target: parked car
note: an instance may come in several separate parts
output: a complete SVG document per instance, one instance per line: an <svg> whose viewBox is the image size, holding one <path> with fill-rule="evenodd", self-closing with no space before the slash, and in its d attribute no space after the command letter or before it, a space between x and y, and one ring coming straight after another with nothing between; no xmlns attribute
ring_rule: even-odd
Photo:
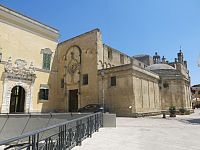
<svg viewBox="0 0 200 150"><path fill-rule="evenodd" d="M91 104L87 105L79 109L78 108L78 112L85 113L93 112L94 113L99 112L103 112L103 107L99 104Z"/></svg>

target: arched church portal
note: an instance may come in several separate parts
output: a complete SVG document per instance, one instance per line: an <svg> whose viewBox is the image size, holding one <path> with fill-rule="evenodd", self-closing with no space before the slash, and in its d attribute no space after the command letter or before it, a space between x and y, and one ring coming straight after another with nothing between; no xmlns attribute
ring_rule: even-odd
<svg viewBox="0 0 200 150"><path fill-rule="evenodd" d="M25 108L25 93L26 95L24 88L20 86L16 86L12 88L10 98L10 113L17 113L24 112Z"/></svg>

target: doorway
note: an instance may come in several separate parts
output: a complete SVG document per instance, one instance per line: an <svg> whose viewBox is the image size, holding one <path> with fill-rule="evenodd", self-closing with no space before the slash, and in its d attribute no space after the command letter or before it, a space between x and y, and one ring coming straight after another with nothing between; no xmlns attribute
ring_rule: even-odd
<svg viewBox="0 0 200 150"><path fill-rule="evenodd" d="M78 89L74 89L76 90L69 90L69 112L77 112L78 110Z"/></svg>
<svg viewBox="0 0 200 150"><path fill-rule="evenodd" d="M23 87L19 86L14 86L16 87L13 87L11 91L10 106L10 113L17 113L24 112L25 96L25 91Z"/></svg>

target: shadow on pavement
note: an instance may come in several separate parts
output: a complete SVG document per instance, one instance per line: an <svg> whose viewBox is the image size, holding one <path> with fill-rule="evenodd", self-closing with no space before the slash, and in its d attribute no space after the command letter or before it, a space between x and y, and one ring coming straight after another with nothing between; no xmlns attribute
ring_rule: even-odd
<svg viewBox="0 0 200 150"><path fill-rule="evenodd" d="M200 124L200 119L191 119L189 120L185 120L189 123L194 124Z"/></svg>
<svg viewBox="0 0 200 150"><path fill-rule="evenodd" d="M188 119L184 120L186 119L182 120L178 120L181 122L187 124L196 125L200 125L200 118L196 119Z"/></svg>

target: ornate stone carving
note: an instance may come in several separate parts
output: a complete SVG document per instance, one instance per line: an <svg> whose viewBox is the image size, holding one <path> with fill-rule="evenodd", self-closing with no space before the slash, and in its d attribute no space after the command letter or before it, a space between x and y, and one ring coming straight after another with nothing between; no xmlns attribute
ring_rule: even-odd
<svg viewBox="0 0 200 150"><path fill-rule="evenodd" d="M17 59L15 62L15 66L12 67L13 74L22 76L26 76L28 73L28 71L25 66L27 65L27 62L25 60Z"/></svg>
<svg viewBox="0 0 200 150"><path fill-rule="evenodd" d="M80 48L76 46L72 46L72 47L68 49L66 53L63 57L63 59L65 63L64 68L65 68L65 72L66 82L69 86L70 85L79 83L80 79L80 75L81 59L81 53Z"/></svg>
<svg viewBox="0 0 200 150"><path fill-rule="evenodd" d="M35 74L35 68L33 66L33 62L31 62L29 68L29 73L31 74Z"/></svg>
<svg viewBox="0 0 200 150"><path fill-rule="evenodd" d="M12 61L11 57L10 56L8 60L5 64L5 72L8 78L14 78L26 80L34 80L36 76L35 73L35 68L33 67L33 63L31 62L29 67L27 67L27 63L26 61L21 59L17 59L14 64L13 66Z"/></svg>
<svg viewBox="0 0 200 150"><path fill-rule="evenodd" d="M15 63L17 66L17 68L22 69L24 69L27 64L27 62L26 61L21 59L17 59L15 62Z"/></svg>
<svg viewBox="0 0 200 150"><path fill-rule="evenodd" d="M12 73L12 61L10 56L9 58L5 65L5 71L9 73Z"/></svg>
<svg viewBox="0 0 200 150"><path fill-rule="evenodd" d="M34 81L36 77L35 73L35 69L32 62L31 62L29 67L27 67L27 63L25 60L19 59L16 60L15 63L12 63L12 60L10 56L8 60L5 64L4 80L3 101L1 109L1 113L9 113L11 91L13 87L18 86L19 86L23 87L26 93L25 98L25 104L24 108L25 112L31 112L32 110L32 90Z"/></svg>
<svg viewBox="0 0 200 150"><path fill-rule="evenodd" d="M77 59L74 58L74 54L75 53L71 52L71 59L69 63L67 69L68 67L68 71L70 75L72 75L78 70L80 65Z"/></svg>

